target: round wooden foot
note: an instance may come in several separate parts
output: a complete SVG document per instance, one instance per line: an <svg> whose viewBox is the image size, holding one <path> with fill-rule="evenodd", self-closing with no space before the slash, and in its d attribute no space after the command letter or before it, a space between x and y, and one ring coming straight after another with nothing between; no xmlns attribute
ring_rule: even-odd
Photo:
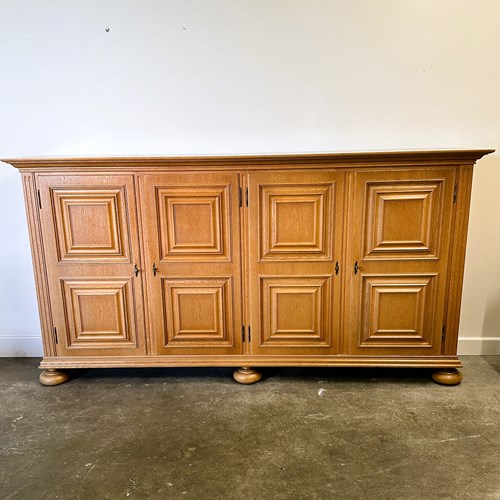
<svg viewBox="0 0 500 500"><path fill-rule="evenodd" d="M54 369L47 369L42 372L39 377L40 383L47 386L53 386L62 384L68 381L70 377L67 373Z"/></svg>
<svg viewBox="0 0 500 500"><path fill-rule="evenodd" d="M238 382L242 384L252 384L258 382L262 377L261 373L249 367L242 367L235 371L233 374L234 379Z"/></svg>
<svg viewBox="0 0 500 500"><path fill-rule="evenodd" d="M433 373L432 376L433 381L439 384L451 386L460 384L462 380L462 374L457 370L453 368L447 369L442 369Z"/></svg>

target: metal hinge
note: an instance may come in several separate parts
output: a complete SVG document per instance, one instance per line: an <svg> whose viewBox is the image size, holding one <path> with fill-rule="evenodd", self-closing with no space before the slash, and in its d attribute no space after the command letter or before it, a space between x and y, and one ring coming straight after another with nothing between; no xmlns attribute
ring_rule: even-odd
<svg viewBox="0 0 500 500"><path fill-rule="evenodd" d="M54 333L55 343L58 344L58 338L57 329L55 326L53 330Z"/></svg>
<svg viewBox="0 0 500 500"><path fill-rule="evenodd" d="M245 340L245 325L242 325L242 341L244 344Z"/></svg>
<svg viewBox="0 0 500 500"><path fill-rule="evenodd" d="M248 329L248 342L251 343L251 327L249 324Z"/></svg>
<svg viewBox="0 0 500 500"><path fill-rule="evenodd" d="M40 190L37 190L37 200L39 208L40 209L42 208L41 201L41 199Z"/></svg>
<svg viewBox="0 0 500 500"><path fill-rule="evenodd" d="M458 190L458 186L455 182L454 188L453 201L453 203L456 203L457 199Z"/></svg>
<svg viewBox="0 0 500 500"><path fill-rule="evenodd" d="M246 191L246 207L250 206L249 205L249 191L247 186Z"/></svg>
<svg viewBox="0 0 500 500"><path fill-rule="evenodd" d="M241 209L242 205L242 189L243 188L239 187L239 206Z"/></svg>
<svg viewBox="0 0 500 500"><path fill-rule="evenodd" d="M446 336L446 327L447 326L443 325L442 330L442 341L444 341Z"/></svg>

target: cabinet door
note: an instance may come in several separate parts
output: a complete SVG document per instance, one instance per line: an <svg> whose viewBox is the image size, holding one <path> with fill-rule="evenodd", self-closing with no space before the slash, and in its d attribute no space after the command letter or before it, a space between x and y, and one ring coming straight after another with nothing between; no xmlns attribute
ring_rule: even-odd
<svg viewBox="0 0 500 500"><path fill-rule="evenodd" d="M350 297L345 314L350 320L349 353L371 355L427 355L440 353L446 297L446 286L451 233L455 174L454 168L431 168L400 171L366 171L353 173L352 214L349 224Z"/></svg>
<svg viewBox="0 0 500 500"><path fill-rule="evenodd" d="M251 353L294 355L321 354L332 354L338 351L341 276L337 275L342 243L344 172L258 172L249 174L248 181L249 188L248 229L247 235L249 258L249 296L248 311L251 330Z"/></svg>
<svg viewBox="0 0 500 500"><path fill-rule="evenodd" d="M55 175L43 174L36 177L40 195L40 209L43 243L48 276L48 284L57 350L58 355L79 356L89 356L140 355L145 353L145 332L143 306L142 275L135 276L134 265L141 266L139 250L134 181L132 175Z"/></svg>
<svg viewBox="0 0 500 500"><path fill-rule="evenodd" d="M149 272L149 307L155 352L161 354L233 354L242 352L242 328L239 181L238 174L212 173L180 173L176 174L144 175L141 180L144 204L143 223L146 234ZM158 271L151 271L153 264Z"/></svg>

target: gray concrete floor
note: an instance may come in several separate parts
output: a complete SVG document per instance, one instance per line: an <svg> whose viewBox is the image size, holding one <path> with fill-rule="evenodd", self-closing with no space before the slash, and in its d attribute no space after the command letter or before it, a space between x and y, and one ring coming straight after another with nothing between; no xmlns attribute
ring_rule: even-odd
<svg viewBox="0 0 500 500"><path fill-rule="evenodd" d="M464 381L458 387L444 387L431 383L428 370L304 369L267 369L261 383L244 387L231 380L232 369L98 369L78 372L71 382L54 388L38 385L37 359L0 359L0 499L139 499L143 498L218 499L500 499L500 356L462 357Z"/></svg>

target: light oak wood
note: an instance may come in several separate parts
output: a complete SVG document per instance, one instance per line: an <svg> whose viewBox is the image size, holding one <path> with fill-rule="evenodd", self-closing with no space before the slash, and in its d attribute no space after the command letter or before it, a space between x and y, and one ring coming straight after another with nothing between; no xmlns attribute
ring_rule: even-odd
<svg viewBox="0 0 500 500"><path fill-rule="evenodd" d="M350 316L350 331L349 352L353 354L382 354L396 351L401 354L407 349L416 354L440 354L444 323L445 305L454 201L455 170L445 168L430 168L410 171L397 170L355 172L351 204L352 214L349 235L350 248L347 261L353 267L349 270L351 299L347 305ZM353 268L357 262L358 272Z"/></svg>
<svg viewBox="0 0 500 500"><path fill-rule="evenodd" d="M441 385L453 386L461 383L462 379L462 374L458 370L451 368L447 369L442 369L437 371L433 373L432 378L435 382Z"/></svg>
<svg viewBox="0 0 500 500"><path fill-rule="evenodd" d="M422 368L462 367L461 363L457 356L362 356L338 355L312 355L308 356L300 355L295 356L271 355L216 355L212 356L186 355L167 356L150 354L146 356L114 356L104 357L100 356L72 357L43 357L40 368L59 368L63 369L80 368L155 367L229 367L250 366L254 367L277 366L352 367L361 366L370 367L403 368L401 367Z"/></svg>
<svg viewBox="0 0 500 500"><path fill-rule="evenodd" d="M59 370L53 369L47 369L42 371L39 377L40 383L47 386L53 386L62 384L68 381L70 378L68 373Z"/></svg>
<svg viewBox="0 0 500 500"><path fill-rule="evenodd" d="M147 260L149 264L147 271L149 298L148 308L152 327L153 344L150 348L154 354L177 355L191 355L242 354L242 297L239 198L239 177L237 173L180 173L174 174L165 173L156 175L145 175L140 179L145 208L143 222L145 228ZM157 269L156 275L152 268L153 263Z"/></svg>
<svg viewBox="0 0 500 500"><path fill-rule="evenodd" d="M359 366L420 367L448 369L432 376L437 382L452 385L460 382L456 352L473 163L493 150L433 151L213 157L87 158L30 158L7 160L22 172L44 348L42 379L50 386L67 380L58 368L170 366L243 366L234 374L241 383L256 383L261 374L248 366Z"/></svg>
<svg viewBox="0 0 500 500"><path fill-rule="evenodd" d="M52 315L52 326L50 334L55 345L55 352L60 355L138 355L146 353L142 275L134 276L134 265L142 269L141 260L133 179L133 175L66 175L40 174L36 178L42 238L49 297Z"/></svg>
<svg viewBox="0 0 500 500"><path fill-rule="evenodd" d="M344 189L345 173L341 171L321 172L310 171L306 172L257 172L249 174L248 181L250 202L248 209L247 253L249 264L248 280L249 292L249 321L251 328L250 352L263 354L304 355L337 353L340 334L340 296L341 276L336 273L336 262L341 261Z"/></svg>
<svg viewBox="0 0 500 500"><path fill-rule="evenodd" d="M242 367L235 371L233 374L234 379L241 384L247 385L255 383L262 379L262 375L260 372L248 367Z"/></svg>

